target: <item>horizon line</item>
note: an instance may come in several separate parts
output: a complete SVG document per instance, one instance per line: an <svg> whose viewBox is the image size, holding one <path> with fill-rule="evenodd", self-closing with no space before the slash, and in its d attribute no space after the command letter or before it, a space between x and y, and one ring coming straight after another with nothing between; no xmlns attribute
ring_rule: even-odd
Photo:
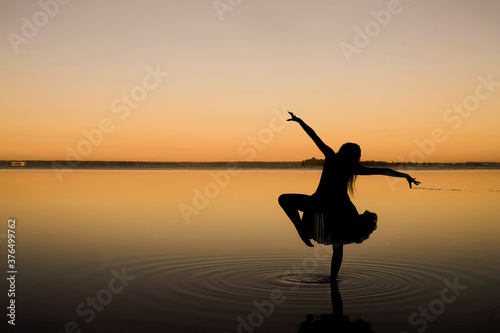
<svg viewBox="0 0 500 333"><path fill-rule="evenodd" d="M55 159L0 159L0 163L3 162L58 162L79 163L102 162L111 162L116 163L120 162L133 163L200 163L297 163L315 161L324 161L324 159L310 158L311 159L287 161L283 160L269 161L260 160L252 161L239 161L233 160L225 161L221 160L207 161L166 161L140 160L77 160ZM360 163L376 163L399 164L469 164L473 163L490 164L494 163L500 165L500 161L474 161L456 162L422 162L400 161L369 160L361 160Z"/></svg>

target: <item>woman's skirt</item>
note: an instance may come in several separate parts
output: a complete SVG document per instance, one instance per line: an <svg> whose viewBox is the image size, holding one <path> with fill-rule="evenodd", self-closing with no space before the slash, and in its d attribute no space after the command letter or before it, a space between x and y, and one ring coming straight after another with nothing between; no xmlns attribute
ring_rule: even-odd
<svg viewBox="0 0 500 333"><path fill-rule="evenodd" d="M361 243L369 238L370 234L377 228L377 214L367 211L360 215L348 217L339 216L339 214L326 212L322 213L311 211L305 211L302 220L306 232L309 239L314 239L317 243L326 245L337 244L342 244Z"/></svg>

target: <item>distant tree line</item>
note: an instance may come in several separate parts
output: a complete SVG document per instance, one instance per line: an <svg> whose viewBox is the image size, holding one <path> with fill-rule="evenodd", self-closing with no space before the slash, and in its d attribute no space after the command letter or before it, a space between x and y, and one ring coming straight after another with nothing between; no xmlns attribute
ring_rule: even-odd
<svg viewBox="0 0 500 333"><path fill-rule="evenodd" d="M309 168L318 168L324 166L324 159L317 159L313 158L295 162L277 162L255 161L231 162L159 162L137 161L71 161L59 160L55 161L35 160L28 160L24 161L18 160L0 160L0 168L4 169L7 168L19 169L26 168L69 168L81 169L90 168L136 168L138 169L157 168L235 168L239 167L246 168L298 168L302 167ZM360 164L365 166L380 167L402 168L417 167L471 167L496 168L500 167L500 163L496 162L475 162L453 163L446 163L426 162L422 163L402 162L370 161L361 161Z"/></svg>

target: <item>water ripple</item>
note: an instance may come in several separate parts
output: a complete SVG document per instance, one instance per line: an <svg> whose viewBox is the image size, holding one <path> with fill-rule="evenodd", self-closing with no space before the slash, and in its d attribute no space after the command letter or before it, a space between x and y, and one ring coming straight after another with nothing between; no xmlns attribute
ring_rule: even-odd
<svg viewBox="0 0 500 333"><path fill-rule="evenodd" d="M136 302L155 302L159 304L174 301L177 310L181 311L187 307L194 307L198 304L217 304L218 311L239 309L243 310L254 300L269 299L272 290L279 290L289 300L319 305L330 302L330 290L329 279L330 259L326 258L304 268L304 257L289 254L275 255L231 256L219 254L207 254L203 256L191 256L187 255L150 257L129 259L126 265L133 265L140 273L141 278L148 278L154 287L142 291L142 297ZM378 305L388 311L408 302L409 298L418 304L419 300L426 302L436 297L442 285L444 279L451 279L459 274L461 280L474 281L482 280L478 275L481 270L471 266L465 271L457 272L455 262L407 262L376 258L346 258L343 263L338 281L343 300L353 305L362 306L369 303L371 307Z"/></svg>

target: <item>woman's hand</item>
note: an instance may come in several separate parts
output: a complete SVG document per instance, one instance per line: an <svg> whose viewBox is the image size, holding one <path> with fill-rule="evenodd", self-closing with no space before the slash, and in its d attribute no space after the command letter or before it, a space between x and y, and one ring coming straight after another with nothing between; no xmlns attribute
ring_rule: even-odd
<svg viewBox="0 0 500 333"><path fill-rule="evenodd" d="M416 185L418 185L422 182L416 180L416 179L411 177L410 175L406 174L406 177L405 177L409 184L410 188L412 188L412 183Z"/></svg>
<svg viewBox="0 0 500 333"><path fill-rule="evenodd" d="M294 121L299 122L301 119L295 116L292 112L287 112L290 114L291 118L291 119L286 120L288 121Z"/></svg>

